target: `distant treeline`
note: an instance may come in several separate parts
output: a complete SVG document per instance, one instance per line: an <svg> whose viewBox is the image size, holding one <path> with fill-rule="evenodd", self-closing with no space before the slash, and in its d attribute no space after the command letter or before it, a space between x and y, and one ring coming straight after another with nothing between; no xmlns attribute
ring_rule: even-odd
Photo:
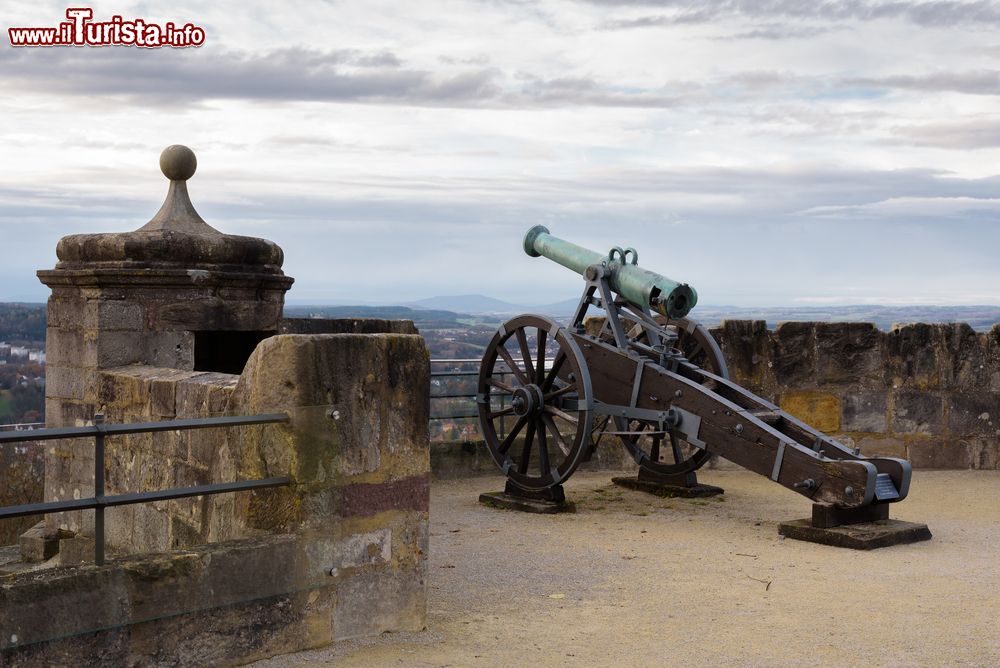
<svg viewBox="0 0 1000 668"><path fill-rule="evenodd" d="M423 309L417 309L401 306L302 306L286 305L284 309L284 317L361 318L394 319L410 320L417 324L433 322L438 323L457 323L459 318L471 318L472 316L445 310Z"/></svg>
<svg viewBox="0 0 1000 668"><path fill-rule="evenodd" d="M46 322L46 304L0 303L0 340L14 343L45 342Z"/></svg>

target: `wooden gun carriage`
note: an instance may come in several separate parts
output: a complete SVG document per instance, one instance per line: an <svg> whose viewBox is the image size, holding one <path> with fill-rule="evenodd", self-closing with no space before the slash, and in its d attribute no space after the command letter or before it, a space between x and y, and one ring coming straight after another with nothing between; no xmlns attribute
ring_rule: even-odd
<svg viewBox="0 0 1000 668"><path fill-rule="evenodd" d="M477 400L481 426L489 451L507 479L507 494L559 502L564 499L562 484L593 453L598 436L616 436L639 465L639 479L689 486L696 483L695 471L716 454L814 501L813 526L832 526L887 518L889 504L906 498L911 478L911 463L899 458L863 456L730 380L720 348L705 327L686 317L698 300L691 287L638 267L637 251L615 247L605 256L556 238L540 225L527 232L523 247L528 255L546 257L581 274L586 284L572 319L565 326L541 315L520 315L502 324L485 350L478 379ZM603 323L584 322L591 307L603 312Z"/></svg>

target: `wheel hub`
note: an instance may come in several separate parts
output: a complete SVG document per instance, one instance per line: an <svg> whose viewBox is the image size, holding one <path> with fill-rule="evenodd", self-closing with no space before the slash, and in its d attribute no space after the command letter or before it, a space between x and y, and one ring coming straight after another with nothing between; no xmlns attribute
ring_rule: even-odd
<svg viewBox="0 0 1000 668"><path fill-rule="evenodd" d="M519 416L523 416L538 412L543 407L544 399L540 386L533 384L517 388L513 394L512 405L515 413Z"/></svg>

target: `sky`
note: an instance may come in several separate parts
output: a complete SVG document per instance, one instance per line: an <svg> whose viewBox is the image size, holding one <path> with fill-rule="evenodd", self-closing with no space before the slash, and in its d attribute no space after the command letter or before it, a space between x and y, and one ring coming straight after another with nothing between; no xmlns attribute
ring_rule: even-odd
<svg viewBox="0 0 1000 668"><path fill-rule="evenodd" d="M602 252L616 245L638 248L640 265L696 287L702 304L750 306L869 304L1000 304L1000 2L749 0L556 0L253 2L111 2L92 5L95 21L122 18L203 26L207 38L200 48L73 47L11 48L8 27L54 26L65 19L65 3L4 0L0 61L0 301L44 301L49 293L33 274L54 265L56 241L65 234L138 229L158 210L167 188L157 157L168 144L185 144L197 152L199 167L188 188L201 217L222 232L271 238L285 249L285 272L295 278L289 303L404 302L431 296L478 293L518 303L540 304L577 297L584 282L566 269L522 253L521 239L530 226L544 224L552 234Z"/></svg>

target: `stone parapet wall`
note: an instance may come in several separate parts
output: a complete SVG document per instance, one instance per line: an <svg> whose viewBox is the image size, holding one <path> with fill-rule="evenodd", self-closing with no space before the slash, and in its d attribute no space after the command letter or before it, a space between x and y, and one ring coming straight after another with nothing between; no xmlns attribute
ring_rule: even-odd
<svg viewBox="0 0 1000 668"><path fill-rule="evenodd" d="M0 590L0 625L9 631L0 641L0 664L77 663L85 657L104 656L108 665L233 665L266 656L387 631L415 631L425 627L429 494L428 417L429 358L423 339L414 333L276 335L259 343L240 376L137 365L101 370L96 398L110 424L223 414L244 415L287 413L289 423L108 437L107 494L115 494L285 475L293 480L290 486L111 508L106 511L107 542L112 559L103 567L53 568L9 576ZM93 495L93 458L77 456L93 447L85 443L56 470L63 499ZM63 462L56 443L51 458ZM346 328L375 330L378 324Z"/></svg>
<svg viewBox="0 0 1000 668"><path fill-rule="evenodd" d="M985 332L977 332L965 324L908 324L885 332L868 323L787 322L770 331L764 321L731 320L710 331L721 347L733 380L785 409L808 424L869 455L907 458L918 468L1000 469L1000 324ZM447 478L473 474L500 473L482 441L473 443L443 442L431 444L432 467L436 477ZM633 462L614 438L604 438L593 460L584 466L596 469L635 469ZM736 466L714 457L708 467L730 468ZM593 318L590 325L594 333L600 330L600 318Z"/></svg>
<svg viewBox="0 0 1000 668"><path fill-rule="evenodd" d="M978 333L966 324L913 324L897 326L886 333L867 323L830 323L786 322L769 331L763 321L725 321L711 332L720 343L733 380L778 405L814 427L862 450L862 454L905 457L919 468L997 469L1000 465L1000 324L985 333Z"/></svg>

